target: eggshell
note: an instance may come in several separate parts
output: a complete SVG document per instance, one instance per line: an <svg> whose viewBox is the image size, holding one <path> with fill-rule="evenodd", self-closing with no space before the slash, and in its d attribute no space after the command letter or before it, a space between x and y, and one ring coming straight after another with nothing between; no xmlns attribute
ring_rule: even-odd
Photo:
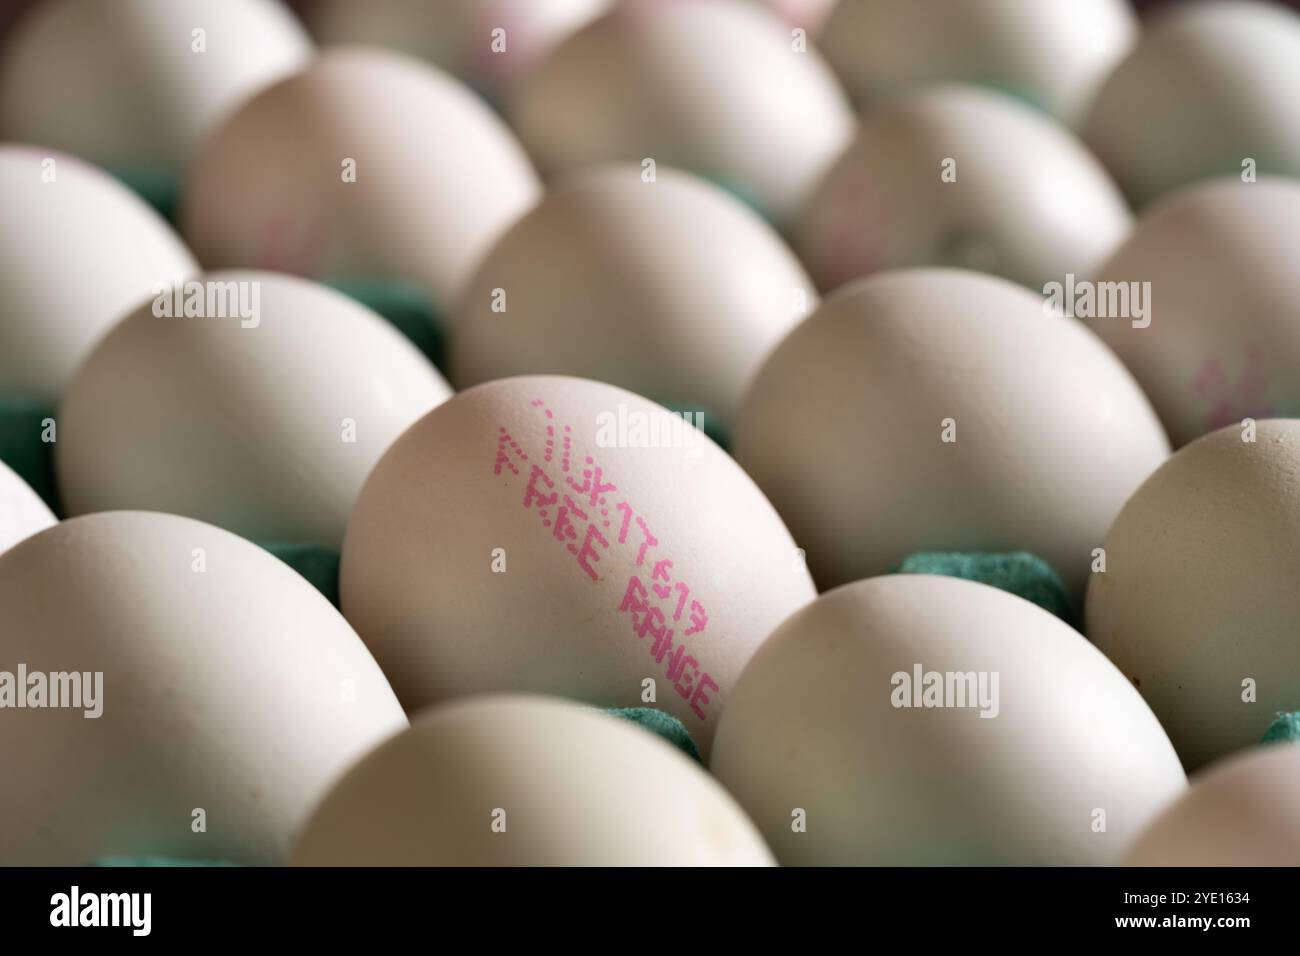
<svg viewBox="0 0 1300 956"><path fill-rule="evenodd" d="M209 131L249 95L307 64L314 50L302 28L282 4L270 0L49 0L30 5L30 12L17 25L0 55L0 131L6 139L38 142L117 168L178 171Z"/></svg>
<svg viewBox="0 0 1300 956"><path fill-rule="evenodd" d="M973 87L940 87L905 96L868 115L854 140L816 188L798 230L801 257L820 286L827 290L858 276L893 268L930 265L976 268L1040 289L1049 281L1062 281L1067 273L1086 276L1122 241L1131 226L1131 214L1105 170L1064 127L1009 97Z"/></svg>
<svg viewBox="0 0 1300 956"><path fill-rule="evenodd" d="M180 240L154 211L115 179L65 154L41 148L8 144L0 146L0 341L0 393L22 393L44 400L55 399L96 340L130 309L151 296L155 289L197 272L198 267Z"/></svg>
<svg viewBox="0 0 1300 956"><path fill-rule="evenodd" d="M361 48L343 48L322 53L308 69L273 86L246 104L206 145L190 174L182 212L183 230L202 262L210 267L249 266L329 279L404 280L421 285L442 305L450 301L493 240L539 196L539 184L526 156L510 132L473 93L439 70L403 55Z"/></svg>
<svg viewBox="0 0 1300 956"><path fill-rule="evenodd" d="M626 0L561 43L518 89L509 112L524 143L545 174L594 163L653 159L657 164L683 166L742 192L779 221L788 222L852 135L852 116L846 99L829 69L811 46L801 51L778 17L742 0L703 0L667 4L653 0Z"/></svg>
<svg viewBox="0 0 1300 956"><path fill-rule="evenodd" d="M205 273L203 283L239 283L247 305L255 293L260 307L256 318L222 317L158 317L152 301L129 316L100 343L71 384L60 409L56 464L63 500L69 514L135 508L188 514L256 540L310 542L338 548L351 507L371 467L403 429L450 395L450 389L430 363L383 319L341 294L301 279L264 272Z"/></svg>
<svg viewBox="0 0 1300 956"><path fill-rule="evenodd" d="M655 183L644 182L636 165L584 170L555 187L496 244L467 288L453 326L452 377L461 386L501 377L537 372L562 373L612 382L663 401L694 401L729 422L761 360L817 301L812 281L778 235L752 211L717 187L676 171L660 168Z"/></svg>
<svg viewBox="0 0 1300 956"><path fill-rule="evenodd" d="M1290 744L1257 749L1248 749L1194 777L1188 791L1161 814L1138 839L1124 862L1130 866L1214 866L1219 867L1300 866L1300 748Z"/></svg>
<svg viewBox="0 0 1300 956"><path fill-rule="evenodd" d="M963 82L988 86L1027 100L1072 125L1081 122L1100 84L1136 41L1138 21L1127 0L952 0L843 0L835 6L818 38L818 45L852 95L862 103L876 103L905 89L936 83Z"/></svg>
<svg viewBox="0 0 1300 956"><path fill-rule="evenodd" d="M1297 709L1295 674L1300 673L1300 601L1295 584L1300 566L1300 420L1258 421L1253 442L1244 441L1242 425L1222 428L1184 447L1141 486L1118 515L1105 541L1106 572L1093 575L1088 593L1086 624L1088 637L1135 683L1165 727L1189 771L1238 748L1258 743L1279 710Z"/></svg>
<svg viewBox="0 0 1300 956"><path fill-rule="evenodd" d="M1241 1L1176 5L1148 26L1134 50L1110 75L1097 97L1085 127L1085 138L1135 203L1141 206L1163 193L1198 180L1226 174L1241 175L1247 159L1254 160L1259 174L1300 175L1300 16L1279 4Z"/></svg>
<svg viewBox="0 0 1300 956"><path fill-rule="evenodd" d="M544 697L496 695L449 703L418 718L409 730L382 744L349 771L312 815L291 856L295 864L314 866L771 866L771 855L751 823L728 794L690 760L650 734L579 704Z"/></svg>
<svg viewBox="0 0 1300 956"><path fill-rule="evenodd" d="M911 864L1066 865L1113 864L1139 829L1185 786L1184 774L1169 741L1133 687L1079 633L1027 601L979 583L929 575L897 575L862 581L834 590L788 619L752 658L730 697L715 739L711 770L749 812L780 862L787 865L892 865ZM923 673L972 675L986 687L977 708L955 696L942 698L945 707L917 707L899 675L914 676L918 665Z"/></svg>
<svg viewBox="0 0 1300 956"><path fill-rule="evenodd" d="M554 693L605 706L656 705L681 719L705 753L727 693L748 657L779 621L814 596L813 585L788 533L767 501L740 468L702 433L639 396L611 386L570 378L542 376L498 380L460 393L409 429L376 466L360 495L344 543L340 584L342 609L384 667L408 711L456 695L500 691Z"/></svg>
<svg viewBox="0 0 1300 956"><path fill-rule="evenodd" d="M355 43L395 49L423 59L451 72L490 96L498 97L563 38L605 10L613 0L387 0L368 0L363 5L351 0L317 0L308 9L308 22L313 34L324 45Z"/></svg>
<svg viewBox="0 0 1300 956"><path fill-rule="evenodd" d="M1044 300L1006 281L958 270L908 270L854 283L832 296L779 346L760 371L741 411L734 439L736 458L771 498L806 554L821 589L886 572L913 551L1029 551L1051 563L1076 599L1082 595L1094 550L1127 498L1168 453L1168 443L1147 401L1125 369L1096 338L1075 320L1045 314Z"/></svg>
<svg viewBox="0 0 1300 956"><path fill-rule="evenodd" d="M55 524L57 519L34 490L7 466L0 461L0 554L26 538Z"/></svg>
<svg viewBox="0 0 1300 956"><path fill-rule="evenodd" d="M1300 413L1300 275L1296 268L1297 237L1300 233L1300 183L1275 177L1248 184L1232 178L1199 184L1167 196L1142 216L1135 231L1095 276L1096 283L1150 283L1144 294L1150 306L1148 321L1099 316L1086 320L1136 375L1177 446L1244 417L1263 417Z"/></svg>
<svg viewBox="0 0 1300 956"><path fill-rule="evenodd" d="M102 675L98 717L86 717L84 707L0 710L0 750L5 756L5 785L0 790L0 864L79 866L106 856L164 856L259 864L282 862L291 838L337 774L380 740L405 727L405 717L378 667L343 619L304 579L262 550L220 529L178 516L121 511L67 520L0 555L0 667L12 674L24 663L28 674L70 671Z"/></svg>

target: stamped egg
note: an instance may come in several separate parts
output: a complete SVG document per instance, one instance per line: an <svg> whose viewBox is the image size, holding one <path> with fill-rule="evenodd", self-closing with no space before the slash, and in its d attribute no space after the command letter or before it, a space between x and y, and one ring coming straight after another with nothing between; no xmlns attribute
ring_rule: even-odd
<svg viewBox="0 0 1300 956"><path fill-rule="evenodd" d="M1243 418L1300 414L1300 273L1296 268L1297 238L1300 234L1300 182L1271 176L1249 184L1233 177L1197 184L1163 198L1144 213L1132 234L1089 282L1065 302L1122 358L1150 398L1176 446Z"/></svg>
<svg viewBox="0 0 1300 956"><path fill-rule="evenodd" d="M157 856L259 864L282 863L293 835L336 776L379 741L406 727L405 717L382 673L346 621L297 573L256 546L220 529L178 516L118 511L68 520L0 554L0 750L5 756L5 784L0 789L0 864L78 866L108 856Z"/></svg>
<svg viewBox="0 0 1300 956"><path fill-rule="evenodd" d="M1189 790L1169 807L1140 835L1124 861L1125 865L1170 867L1207 866L1221 867L1300 866L1300 747L1284 745L1258 749L1247 749L1193 777Z"/></svg>
<svg viewBox="0 0 1300 956"><path fill-rule="evenodd" d="M655 705L682 720L705 753L724 700L745 661L778 622L815 595L801 555L772 507L741 469L688 420L620 388L573 378L542 376L498 380L461 392L410 428L378 463L363 488L344 540L340 586L342 609L384 668L408 711L445 698L472 693L517 691L558 694L605 706Z"/></svg>
<svg viewBox="0 0 1300 956"><path fill-rule="evenodd" d="M936 83L961 82L988 86L1030 102L1072 125L1081 121L1103 79L1132 46L1138 34L1137 18L1126 0L894 0L842 0L834 8L816 42L856 100L873 105L906 89Z"/></svg>
<svg viewBox="0 0 1300 956"><path fill-rule="evenodd" d="M1133 837L1186 783L1170 741L1133 687L1085 638L1049 613L1020 598L975 582L928 575L893 575L857 582L831 591L784 622L751 660L736 684L718 728L709 768L748 812L781 863L789 865L1114 865Z"/></svg>
<svg viewBox="0 0 1300 956"><path fill-rule="evenodd" d="M613 0L396 0L369 0L360 4L352 0L317 0L308 7L307 20L313 34L322 45L363 44L398 50L430 62L458 76L477 89L495 99L566 36L608 8Z"/></svg>
<svg viewBox="0 0 1300 956"><path fill-rule="evenodd" d="M1105 539L1104 572L1092 574L1086 605L1086 634L1133 681L1161 721L1189 770L1260 740L1278 712L1300 709L1296 677L1300 670L1300 601L1295 584L1300 568L1300 420L1278 419L1228 426L1200 438L1178 451L1138 489L1121 511Z"/></svg>
<svg viewBox="0 0 1300 956"><path fill-rule="evenodd" d="M689 3L663 3L656 0L626 0L561 43L518 88L509 108L517 131L545 174L601 162L630 161L680 166L714 179L743 195L779 222L790 222L815 184L852 136L852 116L845 96L815 49L793 36L775 15L743 0L695 0Z"/></svg>
<svg viewBox="0 0 1300 956"><path fill-rule="evenodd" d="M716 186L681 172L660 167L655 181L646 183L636 165L616 165L576 172L557 185L494 246L465 291L452 328L452 378L459 387L522 373L560 373L610 382L661 401L700 405L730 422L745 388L763 358L817 302L812 282L781 238L757 214Z"/></svg>
<svg viewBox="0 0 1300 956"><path fill-rule="evenodd" d="M327 795L298 839L290 861L309 866L771 866L771 852L732 798L695 763L653 735L588 707L551 697L491 695L448 703L418 717L409 729L384 743L355 765Z"/></svg>
<svg viewBox="0 0 1300 956"><path fill-rule="evenodd" d="M351 507L370 469L399 433L451 394L437 370L386 321L342 294L303 279L272 273L218 271L177 286L135 311L102 340L71 383L60 407L56 465L63 500L69 514L121 509L167 511L202 519L255 540L339 546Z"/></svg>
<svg viewBox="0 0 1300 956"><path fill-rule="evenodd" d="M57 520L36 492L4 463L0 461L0 554L26 538L55 524Z"/></svg>
<svg viewBox="0 0 1300 956"><path fill-rule="evenodd" d="M1047 313L1045 300L1002 279L957 270L905 270L854 283L834 294L778 347L760 371L741 409L735 436L736 458L769 496L799 542L820 589L887 572L909 554L921 551L1032 552L1052 565L1076 599L1082 596L1094 550L1131 493L1168 455L1168 442L1144 396L1120 362L1078 321Z"/></svg>
<svg viewBox="0 0 1300 956"><path fill-rule="evenodd" d="M47 401L56 398L93 345L119 318L163 287L196 272L198 267L178 237L159 216L127 188L103 172L65 154L38 147L0 144L0 317L0 394L23 394Z"/></svg>
<svg viewBox="0 0 1300 956"><path fill-rule="evenodd" d="M1133 51L1112 73L1099 92L1085 126L1085 139L1136 204L1143 205L1161 194L1198 180L1229 174L1253 179L1258 174L1300 175L1300 14L1279 4L1246 1L1175 5L1150 23Z"/></svg>
<svg viewBox="0 0 1300 956"><path fill-rule="evenodd" d="M800 255L823 290L875 271L925 265L970 268L999 275L1038 289L1069 274L1088 275L1122 241L1131 226L1131 212L1103 168L1065 128L1027 106L1002 95L973 87L950 86L930 89L902 97L868 114L856 137L816 189L797 230Z"/></svg>
<svg viewBox="0 0 1300 956"><path fill-rule="evenodd" d="M507 128L469 89L435 68L400 54L362 48L342 48L324 52L309 68L265 90L236 113L206 145L189 175L182 211L182 231L205 266L262 268L331 280L399 280L417 284L443 306L451 300L492 241L539 196L539 184L526 156Z"/></svg>
<svg viewBox="0 0 1300 956"><path fill-rule="evenodd" d="M67 151L121 171L181 170L205 135L247 96L304 66L313 54L312 44L292 14L275 0L49 0L30 5L30 12L18 22L0 55L0 133L5 139L32 142Z"/></svg>

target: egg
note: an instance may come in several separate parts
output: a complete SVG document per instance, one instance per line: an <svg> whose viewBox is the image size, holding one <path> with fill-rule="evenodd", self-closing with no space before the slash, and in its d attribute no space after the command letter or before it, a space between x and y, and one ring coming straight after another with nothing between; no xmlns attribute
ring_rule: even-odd
<svg viewBox="0 0 1300 956"><path fill-rule="evenodd" d="M124 171L181 170L202 140L223 117L259 89L305 66L313 54L312 44L292 14L276 0L50 0L34 5L16 26L0 56L0 133L5 139L38 142Z"/></svg>
<svg viewBox="0 0 1300 956"><path fill-rule="evenodd" d="M931 89L903 97L867 115L855 139L818 186L797 229L797 248L814 278L826 291L854 278L889 269L920 266L963 267L992 273L1038 289L1069 274L1087 276L1125 237L1133 222L1123 199L1101 166L1065 128L1008 97L976 88L954 86Z"/></svg>
<svg viewBox="0 0 1300 956"><path fill-rule="evenodd" d="M746 385L767 353L817 303L812 281L778 235L758 216L721 189L683 173L662 167L653 183L643 181L639 166L621 165L581 171L559 183L495 245L468 286L452 327L452 378L460 387L511 375L541 372L565 374L611 382L656 399L700 404L725 421L732 419Z"/></svg>
<svg viewBox="0 0 1300 956"><path fill-rule="evenodd" d="M1115 69L1100 90L1085 125L1085 139L1118 180L1132 201L1140 205L1181 186L1218 175L1300 174L1300 16L1279 4L1251 2L1213 2L1175 6L1151 23L1130 55Z"/></svg>
<svg viewBox="0 0 1300 956"><path fill-rule="evenodd" d="M964 82L985 85L1026 100L1072 125L1081 122L1099 86L1137 39L1138 20L1125 0L924 0L840 0L818 36L818 46L856 100L873 105L906 89L936 83Z"/></svg>
<svg viewBox="0 0 1300 956"><path fill-rule="evenodd" d="M1185 786L1185 777L1167 737L1132 685L1076 631L1033 604L986 585L931 575L892 575L835 588L785 621L753 657L731 694L717 731L710 769L752 817L782 865L1113 865L1134 835Z"/></svg>
<svg viewBox="0 0 1300 956"><path fill-rule="evenodd" d="M417 718L409 729L376 748L343 777L314 812L295 846L292 863L310 866L771 866L771 855L751 823L727 793L687 757L643 730L569 701L518 695L492 695L447 703Z"/></svg>
<svg viewBox="0 0 1300 956"><path fill-rule="evenodd" d="M792 26L810 32L819 29L835 5L836 0L750 0L767 7Z"/></svg>
<svg viewBox="0 0 1300 956"><path fill-rule="evenodd" d="M6 143L0 149L0 293L0 394L20 394L46 401L55 399L94 344L121 316L161 288L196 272L198 267L185 246L157 214L119 182L99 170L60 152Z"/></svg>
<svg viewBox="0 0 1300 956"><path fill-rule="evenodd" d="M1125 859L1125 865L1170 867L1209 866L1221 867L1300 866L1300 748L1284 745L1243 751L1193 778L1191 787L1143 832Z"/></svg>
<svg viewBox="0 0 1300 956"><path fill-rule="evenodd" d="M817 181L852 136L852 114L831 72L813 48L795 39L775 15L743 0L704 0L667 4L653 0L627 0L563 41L520 86L508 107L516 130L545 175L579 166L614 161L645 161L688 168L740 192L778 222L791 222Z"/></svg>
<svg viewBox="0 0 1300 956"><path fill-rule="evenodd" d="M496 100L561 40L609 7L612 0L439 0L368 0L364 5L351 0L316 0L308 9L308 22L315 37L324 45L363 44L398 50L428 61L456 75Z"/></svg>
<svg viewBox="0 0 1300 956"><path fill-rule="evenodd" d="M1300 498L1296 489L1300 468L1300 421L1288 419L1225 427L1184 446L1143 484L1122 509L1105 539L1105 571L1092 575L1086 606L1086 634L1133 681L1161 721L1189 770L1260 740L1279 710L1297 709L1295 676L1300 670L1300 602L1294 585L1300 570Z"/></svg>
<svg viewBox="0 0 1300 956"><path fill-rule="evenodd" d="M344 540L340 584L342 610L376 656L408 711L457 695L510 691L557 694L609 707L654 704L682 721L705 753L728 691L749 655L776 625L815 594L801 555L771 506L740 468L689 421L620 388L573 378L538 376L495 380L460 393L412 426L377 464L360 494Z"/></svg>
<svg viewBox="0 0 1300 956"><path fill-rule="evenodd" d="M1244 418L1300 413L1300 279L1295 268L1296 237L1300 234L1300 182L1268 177L1250 185L1229 177L1195 185L1167 196L1143 214L1134 232L1093 278L1098 302L1085 320L1127 364L1150 398L1176 446ZM1124 313L1123 300L1136 301L1139 295L1147 304L1144 313L1130 321Z"/></svg>
<svg viewBox="0 0 1300 956"><path fill-rule="evenodd" d="M26 538L55 524L57 519L38 495L16 474L0 460L0 554Z"/></svg>
<svg viewBox="0 0 1300 956"><path fill-rule="evenodd" d="M406 727L404 715L371 655L335 609L289 567L232 534L187 518L142 512L113 512L68 520L0 554L0 751L5 754L5 786L0 789L0 864L73 866L112 856L161 856L259 864L282 863L294 833L337 775L379 741Z"/></svg>
<svg viewBox="0 0 1300 956"><path fill-rule="evenodd" d="M255 540L339 547L350 510L366 476L388 446L405 428L450 395L450 389L433 366L387 322L340 293L291 276L253 272L210 272L140 307L102 340L72 381L61 405L55 463L63 501L69 514L122 509L167 511L196 517Z"/></svg>
<svg viewBox="0 0 1300 956"><path fill-rule="evenodd" d="M1004 280L960 270L897 271L852 284L836 293L780 344L759 372L739 415L735 437L736 459L766 492L790 527L821 589L886 572L908 555L918 551L1032 552L1052 565L1077 601L1085 587L1093 552L1130 494L1167 457L1169 446L1151 407L1127 371L1087 329L1073 319L1045 314L1046 301Z"/></svg>
<svg viewBox="0 0 1300 956"><path fill-rule="evenodd" d="M539 184L526 156L510 132L470 90L437 69L403 55L361 48L342 48L324 52L309 68L265 90L236 113L204 148L188 177L182 210L182 230L202 262L209 267L254 267L331 280L383 280L415 283L439 305L447 306L494 239L539 197Z"/></svg>

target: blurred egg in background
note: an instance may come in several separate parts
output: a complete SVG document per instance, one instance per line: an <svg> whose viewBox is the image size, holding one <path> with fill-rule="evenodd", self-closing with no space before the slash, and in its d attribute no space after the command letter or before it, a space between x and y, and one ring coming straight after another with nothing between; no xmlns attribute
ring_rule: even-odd
<svg viewBox="0 0 1300 956"><path fill-rule="evenodd" d="M62 433L55 452L60 485L69 514L122 509L169 511L201 519L256 540L339 546L351 508L372 466L406 427L452 394L439 373L407 340L372 312L339 293L294 276L234 271L209 273L139 308L103 339L72 382L59 409Z"/></svg>
<svg viewBox="0 0 1300 956"><path fill-rule="evenodd" d="M557 182L536 207L515 223L490 251L461 299L452 328L452 377L460 388L518 374L556 373L607 381L662 401L697 405L731 423L746 386L769 351L817 304L812 281L778 235L758 215L718 187L683 172L660 166L653 181L645 181L640 166L624 164L578 171Z"/></svg>

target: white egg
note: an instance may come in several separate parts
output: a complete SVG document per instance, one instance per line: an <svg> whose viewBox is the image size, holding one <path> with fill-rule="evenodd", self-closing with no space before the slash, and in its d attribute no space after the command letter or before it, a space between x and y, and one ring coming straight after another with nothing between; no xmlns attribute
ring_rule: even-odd
<svg viewBox="0 0 1300 956"><path fill-rule="evenodd" d="M1085 138L1136 204L1143 205L1161 194L1197 180L1223 175L1267 174L1300 175L1300 16L1280 4L1236 1L1176 5L1149 25L1135 49L1113 72L1099 92L1085 127Z"/></svg>
<svg viewBox="0 0 1300 956"><path fill-rule="evenodd" d="M787 620L758 651L737 682L719 727L709 767L752 817L781 863L791 865L1112 865L1142 826L1186 785L1178 759L1160 726L1131 685L1077 632L1034 604L982 584L931 575L896 575L861 581L832 591Z"/></svg>
<svg viewBox="0 0 1300 956"><path fill-rule="evenodd" d="M608 385L562 377L522 377L491 382L460 393L408 430L376 466L361 493L344 541L340 586L342 609L384 667L408 711L456 695L501 691L553 693L605 706L640 706L650 701L682 720L705 753L727 693L748 657L777 624L815 594L796 546L771 506L735 462L688 422L633 394Z"/></svg>
<svg viewBox="0 0 1300 956"><path fill-rule="evenodd" d="M1261 739L1278 711L1298 709L1295 675L1300 672L1300 601L1295 584L1300 572L1300 420L1264 420L1249 428L1238 425L1220 429L1185 446L1139 488L1119 514L1105 541L1105 573L1093 574L1087 597L1086 634L1134 682L1162 722L1189 770Z"/></svg>
<svg viewBox="0 0 1300 956"><path fill-rule="evenodd" d="M402 0L316 0L308 9L307 20L314 36L324 45L357 43L394 49L424 59L454 74L486 94L498 98L558 42L609 7L612 0Z"/></svg>
<svg viewBox="0 0 1300 956"><path fill-rule="evenodd" d="M825 291L856 277L886 269L930 265L972 268L1002 276L1038 289L1069 274L1088 275L1122 241L1131 226L1131 214L1105 170L1066 129L1022 103L976 87L940 87L904 97L868 114L855 139L818 186L800 225L798 248L811 273Z"/></svg>
<svg viewBox="0 0 1300 956"><path fill-rule="evenodd" d="M452 379L461 387L496 378L538 372L565 374L611 382L659 400L701 404L726 422L732 419L745 387L767 353L817 303L812 281L778 235L755 213L717 187L677 171L661 168L654 183L643 182L640 167L628 165L583 170L550 190L542 202L516 223L489 253L462 298L452 330Z"/></svg>
<svg viewBox="0 0 1300 956"><path fill-rule="evenodd" d="M818 44L853 96L862 103L875 103L908 88L943 82L975 83L995 88L1033 103L1072 125L1081 121L1102 81L1132 46L1138 34L1138 20L1125 0L902 0L840 0L818 36Z"/></svg>
<svg viewBox="0 0 1300 956"><path fill-rule="evenodd" d="M78 866L106 856L163 856L259 864L281 863L295 831L338 774L378 742L406 726L404 715L379 668L341 616L298 574L259 548L226 532L186 518L140 512L119 512L72 519L29 539L0 556L0 750L5 756L5 784L0 790L0 864Z"/></svg>
<svg viewBox="0 0 1300 956"><path fill-rule="evenodd" d="M778 18L755 5L737 0L695 0L689 3L627 0L568 38L519 87L510 109L515 128L545 174L601 162L630 161L682 166L737 190L779 222L791 221L820 177L851 138L853 120L847 101L830 71L813 48L800 49Z"/></svg>
<svg viewBox="0 0 1300 956"><path fill-rule="evenodd" d="M1162 813L1140 836L1125 860L1125 865L1172 867L1207 866L1221 867L1300 866L1300 746L1282 745L1247 749L1194 777L1187 792Z"/></svg>
<svg viewBox="0 0 1300 956"><path fill-rule="evenodd" d="M0 340L0 393L20 393L46 400L55 399L96 341L125 313L152 296L157 289L194 273L198 267L180 240L156 213L118 181L72 157L43 148L0 144Z"/></svg>
<svg viewBox="0 0 1300 956"><path fill-rule="evenodd" d="M181 170L202 139L239 103L263 87L303 67L313 54L312 44L292 14L277 0L48 0L34 5L14 30L0 56L0 133L7 139L42 143L124 171Z"/></svg>
<svg viewBox="0 0 1300 956"><path fill-rule="evenodd" d="M649 733L587 707L554 698L501 695L452 702L419 717L408 730L379 746L349 771L312 815L291 856L293 864L314 866L771 866L771 855L751 823L728 794L687 757Z"/></svg>
<svg viewBox="0 0 1300 956"><path fill-rule="evenodd" d="M0 553L36 533L54 525L58 521L37 493L6 465L0 460Z"/></svg>
<svg viewBox="0 0 1300 956"><path fill-rule="evenodd" d="M953 270L906 270L852 284L831 297L778 347L759 373L741 411L735 437L736 458L768 494L803 549L821 589L886 572L913 551L1029 551L1050 563L1076 598L1083 592L1094 550L1127 498L1168 454L1168 443L1146 399L1118 360L1076 320L1045 314L1044 300L1002 279Z"/></svg>
<svg viewBox="0 0 1300 956"><path fill-rule="evenodd" d="M269 272L208 273L128 316L100 343L70 385L60 409L56 464L63 501L69 514L131 508L187 514L260 541L300 541L338 548L353 503L370 469L401 431L450 395L450 389L433 366L387 322L342 294L307 281Z"/></svg>
<svg viewBox="0 0 1300 956"><path fill-rule="evenodd" d="M209 267L256 267L326 279L403 280L418 284L443 305L449 304L492 241L539 197L539 184L525 154L508 129L471 91L439 70L402 55L358 47L326 51L307 69L262 92L229 120L206 146L189 175L182 213L183 231L201 261Z"/></svg>
<svg viewBox="0 0 1300 956"><path fill-rule="evenodd" d="M1097 301L1088 322L1134 373L1155 407L1176 446L1242 418L1300 414L1300 273L1296 268L1297 238L1300 234L1300 182L1274 177L1247 184L1235 177L1199 184L1169 195L1143 214L1134 232L1094 276ZM1124 298L1145 303L1145 314L1130 319L1123 307Z"/></svg>

